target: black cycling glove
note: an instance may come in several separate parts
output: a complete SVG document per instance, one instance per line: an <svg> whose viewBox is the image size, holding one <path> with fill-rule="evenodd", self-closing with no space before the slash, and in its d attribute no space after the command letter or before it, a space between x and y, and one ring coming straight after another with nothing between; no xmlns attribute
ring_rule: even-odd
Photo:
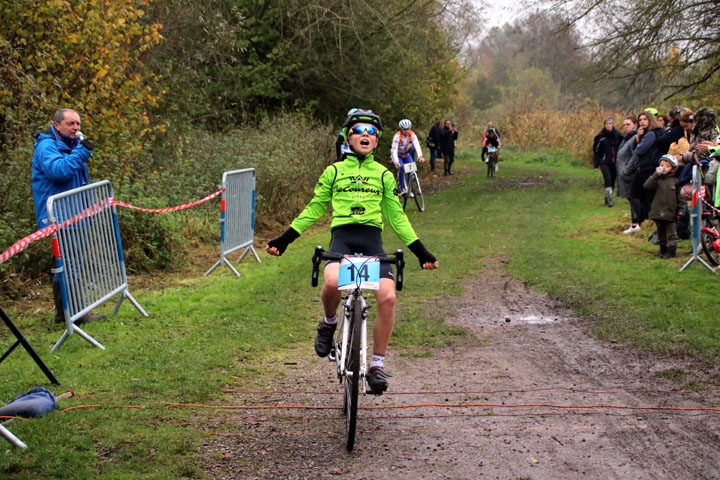
<svg viewBox="0 0 720 480"><path fill-rule="evenodd" d="M298 238L299 238L300 234L295 231L291 226L289 229L279 236L273 239L268 242L268 246L276 248L281 256L284 253L288 245Z"/></svg>
<svg viewBox="0 0 720 480"><path fill-rule="evenodd" d="M408 247L411 251L419 260L422 269L425 263L434 263L438 260L428 251L419 239L410 244Z"/></svg>

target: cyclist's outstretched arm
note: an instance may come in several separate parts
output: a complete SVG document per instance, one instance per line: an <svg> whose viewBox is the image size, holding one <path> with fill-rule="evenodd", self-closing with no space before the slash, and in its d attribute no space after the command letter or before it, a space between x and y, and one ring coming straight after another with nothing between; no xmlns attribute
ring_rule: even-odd
<svg viewBox="0 0 720 480"><path fill-rule="evenodd" d="M425 162L417 135L413 135L412 139L413 147L417 153L419 162L423 163Z"/></svg>

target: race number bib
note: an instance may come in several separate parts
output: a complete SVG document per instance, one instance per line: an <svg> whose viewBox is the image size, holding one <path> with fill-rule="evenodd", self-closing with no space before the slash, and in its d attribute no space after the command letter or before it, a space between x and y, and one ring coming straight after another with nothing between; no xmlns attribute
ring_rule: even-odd
<svg viewBox="0 0 720 480"><path fill-rule="evenodd" d="M497 150L496 147L488 147L488 152L492 153L496 151Z"/></svg>
<svg viewBox="0 0 720 480"><path fill-rule="evenodd" d="M404 172L407 173L416 172L417 170L417 166L415 162L410 162L412 163L407 163L403 165Z"/></svg>
<svg viewBox="0 0 720 480"><path fill-rule="evenodd" d="M343 290L351 290L358 286L362 289L378 290L380 277L380 263L375 257L345 257L340 264L338 283L338 289Z"/></svg>

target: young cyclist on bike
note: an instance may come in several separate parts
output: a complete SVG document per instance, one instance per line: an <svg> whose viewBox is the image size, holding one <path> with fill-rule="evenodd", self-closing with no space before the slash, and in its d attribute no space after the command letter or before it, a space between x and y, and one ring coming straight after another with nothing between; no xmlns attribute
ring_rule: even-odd
<svg viewBox="0 0 720 480"><path fill-rule="evenodd" d="M500 137L495 129L491 127L486 133L484 141L484 148L491 147L495 147L499 151L501 145ZM485 161L487 164L487 159ZM498 151L498 157L499 153Z"/></svg>
<svg viewBox="0 0 720 480"><path fill-rule="evenodd" d="M482 145L481 160L486 162L487 150L487 139L488 133L492 130L494 130L495 134L499 140L500 134L498 129L493 126L493 122L487 122L487 128L483 135L482 141Z"/></svg>
<svg viewBox="0 0 720 480"><path fill-rule="evenodd" d="M413 125L409 119L403 119L398 123L400 130L393 137L391 148L391 157L392 161L399 173L399 184L398 186L400 193L406 193L405 176L402 167L405 164L414 162L414 155L416 151L421 164L425 162L417 136L411 129Z"/></svg>
<svg viewBox="0 0 720 480"><path fill-rule="evenodd" d="M347 117L343 130L352 151L341 161L327 167L317 182L312 199L286 232L268 242L265 248L268 253L279 256L286 250L287 246L324 215L328 205L332 204L332 213L330 251L349 254L379 255L383 253L381 234L383 227L382 215L400 238L419 259L421 268L432 270L438 267L437 259L425 248L416 235L395 194L396 184L393 174L374 159L373 153L383 132L380 118L370 110L357 110ZM389 265L383 264L381 268L380 289L375 291L377 311L373 332L373 355L367 380L372 392L381 393L387 389L389 376L384 369L384 361L394 322L396 296L393 273ZM325 317L320 321L315 342L317 356L325 357L330 353L333 335L337 325L336 311L342 299L338 286L339 262L327 262L324 271L324 283L321 294Z"/></svg>

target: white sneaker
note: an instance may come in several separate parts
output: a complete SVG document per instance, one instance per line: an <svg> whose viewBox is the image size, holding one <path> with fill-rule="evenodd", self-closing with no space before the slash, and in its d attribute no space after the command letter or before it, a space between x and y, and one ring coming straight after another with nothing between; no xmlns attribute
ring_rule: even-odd
<svg viewBox="0 0 720 480"><path fill-rule="evenodd" d="M641 227L638 225L632 225L621 233L626 234L631 234L637 232L641 230Z"/></svg>

